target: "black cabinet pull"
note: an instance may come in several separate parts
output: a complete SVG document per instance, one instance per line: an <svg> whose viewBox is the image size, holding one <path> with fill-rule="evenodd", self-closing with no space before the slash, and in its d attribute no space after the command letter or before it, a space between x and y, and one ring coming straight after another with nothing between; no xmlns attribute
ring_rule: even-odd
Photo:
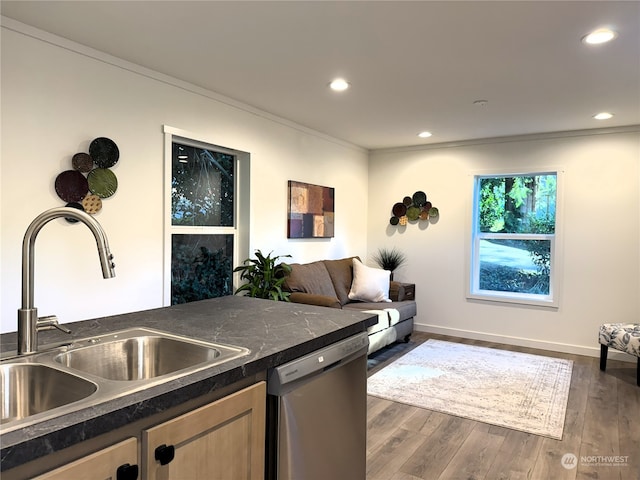
<svg viewBox="0 0 640 480"><path fill-rule="evenodd" d="M138 465L131 465L127 463L118 467L116 473L116 480L138 480L139 469Z"/></svg>
<svg viewBox="0 0 640 480"><path fill-rule="evenodd" d="M175 448L172 444L168 446L164 444L155 449L155 459L160 462L161 465L166 465L170 463L174 459L175 453Z"/></svg>

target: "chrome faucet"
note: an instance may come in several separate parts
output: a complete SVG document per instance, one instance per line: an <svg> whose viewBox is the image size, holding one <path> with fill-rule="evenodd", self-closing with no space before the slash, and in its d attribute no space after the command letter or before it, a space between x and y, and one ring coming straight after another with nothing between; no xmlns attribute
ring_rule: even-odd
<svg viewBox="0 0 640 480"><path fill-rule="evenodd" d="M110 252L106 235L100 224L88 214L78 209L67 207L59 207L44 211L33 220L25 232L22 248L22 308L18 309L18 317L17 334L18 342L17 351L18 355L28 354L36 352L38 344L37 335L39 331L56 328L66 333L71 333L71 331L58 323L58 319L54 316L38 318L37 310L34 306L34 248L36 237L44 225L56 218L72 218L83 223L90 229L96 241L104 279L115 277L113 256Z"/></svg>

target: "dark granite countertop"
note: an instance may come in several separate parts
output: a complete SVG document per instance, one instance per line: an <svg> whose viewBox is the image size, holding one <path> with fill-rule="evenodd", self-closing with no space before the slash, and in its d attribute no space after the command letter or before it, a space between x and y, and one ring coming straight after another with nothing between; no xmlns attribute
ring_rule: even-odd
<svg viewBox="0 0 640 480"><path fill-rule="evenodd" d="M191 303L65 324L72 330L73 339L85 338L133 327L146 327L205 341L236 345L250 349L250 354L221 365L207 368L162 384L71 413L3 434L0 429L1 467L3 471L152 415L279 365L362 331L375 322L375 317L366 313L235 296L230 296ZM68 340L69 336L55 330L40 333L39 345ZM16 333L0 334L0 344L3 352L16 349Z"/></svg>

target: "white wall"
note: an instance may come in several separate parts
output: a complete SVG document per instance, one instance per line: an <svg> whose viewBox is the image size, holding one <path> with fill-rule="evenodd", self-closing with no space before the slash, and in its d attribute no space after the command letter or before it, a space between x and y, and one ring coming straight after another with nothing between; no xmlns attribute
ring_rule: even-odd
<svg viewBox="0 0 640 480"><path fill-rule="evenodd" d="M481 144L433 148L411 148L375 152L370 155L368 238L369 254L382 246L395 246L407 254L410 263L398 270L397 279L415 283L418 307L417 328L427 331L584 354L594 354L598 351L597 336L599 323L637 320L640 316L639 221L640 202L639 193L640 130L633 128L629 131L595 135L583 132L574 136L555 135ZM547 309L466 300L465 293L467 274L465 266L466 248L470 218L469 208L471 188L470 176L477 171L525 167L542 168L555 165L565 171L564 208L564 255L560 260L564 271L559 309ZM419 223L402 228L389 226L391 205L418 190L423 190L440 212L439 222L422 229Z"/></svg>
<svg viewBox="0 0 640 480"><path fill-rule="evenodd" d="M30 220L46 209L64 205L53 189L55 176L71 167L71 156L87 150L91 140L102 135L113 139L120 148L120 160L113 170L119 181L118 193L103 202L103 210L95 216L106 230L116 265L116 279L102 280L93 237L85 227L55 220L43 228L36 242L35 302L40 315L58 314L61 323L162 306L163 224L163 124L196 133L201 140L251 153L251 229L250 250L293 255L293 262L360 254L366 250L366 217L349 214L357 204L360 211L367 211L367 152L201 89L127 63L4 18L1 41L1 109L0 212L1 226L0 249L1 331L16 331L16 311L20 307L21 241ZM287 179L335 187L336 199L336 234L332 240L290 240L286 239Z"/></svg>

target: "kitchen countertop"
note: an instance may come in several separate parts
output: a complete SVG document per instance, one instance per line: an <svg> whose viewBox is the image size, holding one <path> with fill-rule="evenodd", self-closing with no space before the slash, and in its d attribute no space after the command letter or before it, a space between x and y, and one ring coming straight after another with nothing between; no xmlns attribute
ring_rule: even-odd
<svg viewBox="0 0 640 480"><path fill-rule="evenodd" d="M185 304L65 324L72 332L71 338L80 339L134 327L147 327L204 341L235 345L247 348L251 351L249 355L215 366L115 399L4 434L0 433L0 464L3 471L152 415L292 360L325 346L363 331L376 322L376 317L367 313L236 296L229 296ZM69 336L56 330L39 333L39 345L70 340ZM16 350L16 332L0 335L1 352Z"/></svg>

